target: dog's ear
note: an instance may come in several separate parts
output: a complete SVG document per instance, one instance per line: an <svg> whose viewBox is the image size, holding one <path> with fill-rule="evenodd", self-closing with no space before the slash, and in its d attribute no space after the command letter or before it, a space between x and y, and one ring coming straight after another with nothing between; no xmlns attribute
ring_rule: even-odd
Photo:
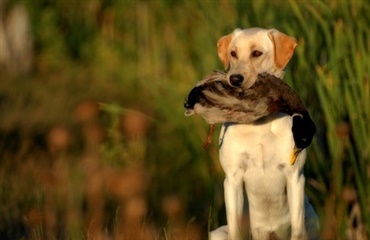
<svg viewBox="0 0 370 240"><path fill-rule="evenodd" d="M229 55L228 51L229 45L231 41L233 38L235 31L233 33L223 36L219 39L217 43L218 55L224 66L225 70L228 68L229 64Z"/></svg>
<svg viewBox="0 0 370 240"><path fill-rule="evenodd" d="M288 63L292 56L294 52L294 50L297 44L294 38L291 37L282 33L275 29L271 29L269 32L269 36L274 46L274 59L276 67L283 70Z"/></svg>

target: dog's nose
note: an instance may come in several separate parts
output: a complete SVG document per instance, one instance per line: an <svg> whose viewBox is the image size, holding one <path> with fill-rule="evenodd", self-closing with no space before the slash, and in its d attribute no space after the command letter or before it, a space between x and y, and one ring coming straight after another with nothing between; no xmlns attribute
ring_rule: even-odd
<svg viewBox="0 0 370 240"><path fill-rule="evenodd" d="M242 82L243 84L244 77L240 74L232 74L229 78L230 84L233 86L237 87L241 86Z"/></svg>

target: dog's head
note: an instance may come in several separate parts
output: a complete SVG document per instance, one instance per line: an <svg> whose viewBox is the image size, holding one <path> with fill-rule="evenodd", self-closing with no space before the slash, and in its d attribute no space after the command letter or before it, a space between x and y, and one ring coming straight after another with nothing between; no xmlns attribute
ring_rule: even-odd
<svg viewBox="0 0 370 240"><path fill-rule="evenodd" d="M237 87L242 85L247 88L251 87L254 83L259 73L268 73L280 78L283 78L283 70L288 63L292 56L297 42L291 37L274 29L249 28L244 30L238 29L234 30L231 34L221 37L217 43L218 51L218 55L224 65L225 69L230 68L228 75L228 80L230 84Z"/></svg>

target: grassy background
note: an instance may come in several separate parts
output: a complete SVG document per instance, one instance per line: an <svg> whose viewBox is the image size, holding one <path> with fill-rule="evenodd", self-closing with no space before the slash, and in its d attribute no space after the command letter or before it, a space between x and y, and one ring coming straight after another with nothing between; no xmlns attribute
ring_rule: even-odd
<svg viewBox="0 0 370 240"><path fill-rule="evenodd" d="M298 45L284 79L296 89L308 107L318 127L316 139L308 150L308 157L305 169L307 192L320 217L323 239L369 239L370 219L370 107L370 87L369 83L370 61L370 1L221 1L136 1L8 0L1 10L1 22L6 24L12 10L20 4L24 6L29 16L33 54L31 68L21 73L4 65L0 72L0 239L204 239L208 230L225 223L222 183L223 173L219 165L216 136L211 147L205 150L200 148L209 127L198 117L184 118L182 105L186 94L197 81L214 69L223 69L216 52L216 43L219 37L230 32L237 27L243 28L252 27L275 28L297 39Z"/></svg>

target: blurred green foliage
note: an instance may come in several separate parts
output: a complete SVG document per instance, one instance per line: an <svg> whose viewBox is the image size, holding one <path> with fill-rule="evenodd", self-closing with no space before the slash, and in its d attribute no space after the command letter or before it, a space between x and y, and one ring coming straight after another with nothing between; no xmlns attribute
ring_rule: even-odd
<svg viewBox="0 0 370 240"><path fill-rule="evenodd" d="M156 239L171 239L170 231L179 218L189 224L194 222L206 230L209 220L211 229L224 222L222 183L224 177L218 162L216 135L211 148L204 150L201 145L207 134L207 125L200 117L184 118L182 105L185 97L196 81L215 69L223 68L216 53L216 40L237 27L244 28L252 27L275 28L297 39L298 45L284 78L302 97L318 126L318 135L309 150L305 169L307 192L320 217L323 239L359 239L354 236L369 236L370 222L370 107L369 77L370 69L370 2L365 0L351 1L240 1L177 1L173 0L135 1L88 0L84 1L50 0L8 0L3 11L2 21L16 4L24 4L29 14L34 52L33 67L28 74L16 74L1 68L0 103L1 118L0 125L0 185L0 229L1 239L48 239L51 235L58 239L89 239L89 224L86 219L89 214L89 191L85 186L90 176L82 163L87 155L95 159L101 171L94 172L93 178L107 172L124 171L132 166L144 169L150 180L143 194L148 206L143 222L154 222L157 229ZM107 196L102 232L112 236L121 204L117 199ZM172 218L164 205L168 199L177 199L183 214ZM100 103L96 115L86 120L79 111L81 105L94 110L92 103ZM65 144L59 145L51 140L55 129L65 135ZM24 219L36 212L41 216L34 226ZM55 224L47 224L49 212L55 213ZM63 168L67 177L58 177Z"/></svg>

